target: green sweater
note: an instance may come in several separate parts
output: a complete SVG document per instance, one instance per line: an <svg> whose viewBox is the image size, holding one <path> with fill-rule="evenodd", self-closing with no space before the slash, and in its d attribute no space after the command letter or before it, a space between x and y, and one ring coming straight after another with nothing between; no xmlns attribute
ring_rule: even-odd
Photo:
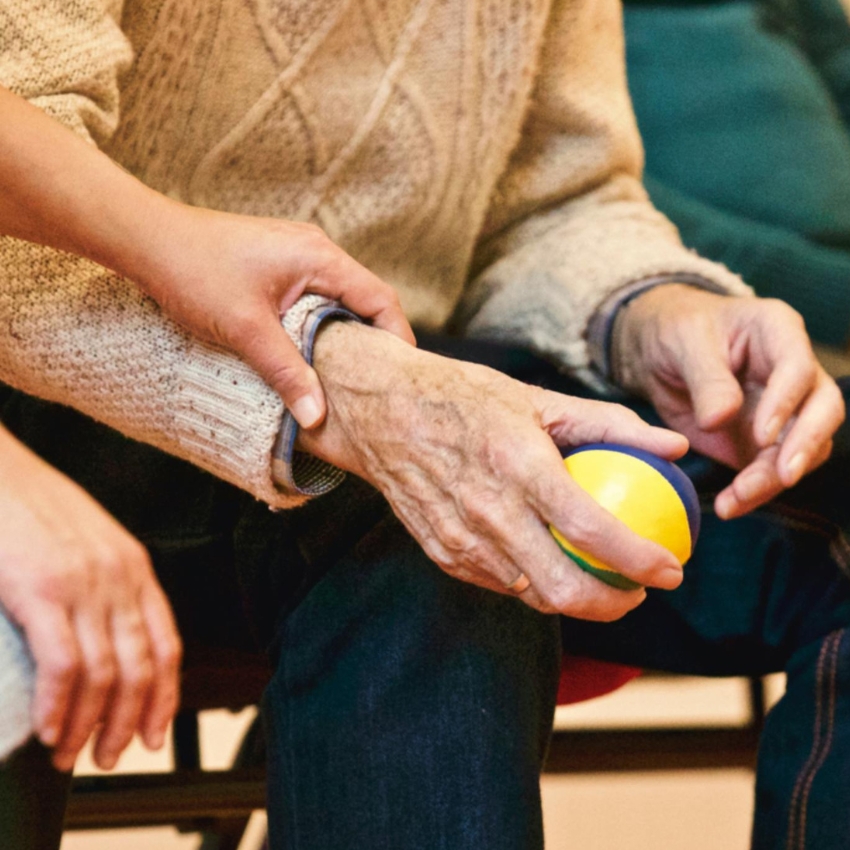
<svg viewBox="0 0 850 850"><path fill-rule="evenodd" d="M761 294L785 299L803 314L813 338L826 343L845 345L850 331L850 25L839 0L733 1L708 3L631 1L626 7L627 56L630 88L646 149L646 184L655 204L678 225L686 243L744 276Z"/></svg>

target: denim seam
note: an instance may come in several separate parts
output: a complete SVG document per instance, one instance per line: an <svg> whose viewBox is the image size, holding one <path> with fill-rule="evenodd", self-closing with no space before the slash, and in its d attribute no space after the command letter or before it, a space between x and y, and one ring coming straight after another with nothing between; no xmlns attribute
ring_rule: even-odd
<svg viewBox="0 0 850 850"><path fill-rule="evenodd" d="M786 850L794 850L795 840L797 832L797 815L798 803L804 781L815 759L820 743L822 716L822 686L829 639L828 637L821 646L815 676L815 715L812 746L808 757L798 775L793 790L789 812L789 819L786 846Z"/></svg>
<svg viewBox="0 0 850 850"><path fill-rule="evenodd" d="M825 742L817 762L813 767L806 781L802 799L799 829L799 850L805 850L805 843L808 803L812 786L815 778L822 767L831 750L834 738L835 718L837 669L839 652L844 630L835 633L830 652L828 677L829 697L827 716L827 729Z"/></svg>
<svg viewBox="0 0 850 850"><path fill-rule="evenodd" d="M834 733L837 663L838 651L846 629L831 633L824 641L819 654L815 684L816 707L812 746L810 753L796 780L791 800L786 850L805 850L806 822L809 796L815 778L830 752Z"/></svg>
<svg viewBox="0 0 850 850"><path fill-rule="evenodd" d="M829 553L843 575L850 580L850 543L841 526L820 514L780 503L769 503L753 513L766 517L774 516L781 519L783 526L790 529L815 534L829 541ZM700 500L701 509L710 510L717 493L701 494Z"/></svg>

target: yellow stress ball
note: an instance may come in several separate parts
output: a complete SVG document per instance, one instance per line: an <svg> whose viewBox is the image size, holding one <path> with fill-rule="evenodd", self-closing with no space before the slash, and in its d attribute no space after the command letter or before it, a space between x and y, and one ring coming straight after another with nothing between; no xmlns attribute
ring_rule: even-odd
<svg viewBox="0 0 850 850"><path fill-rule="evenodd" d="M564 459L565 466L574 480L600 504L636 533L665 547L684 565L691 555L699 533L700 519L699 501L693 483L679 467L646 451L622 445L597 443L585 445L568 453ZM625 589L636 589L640 585L612 569L591 555L576 548L556 529L550 525L550 531L563 551L584 570L612 586Z"/></svg>

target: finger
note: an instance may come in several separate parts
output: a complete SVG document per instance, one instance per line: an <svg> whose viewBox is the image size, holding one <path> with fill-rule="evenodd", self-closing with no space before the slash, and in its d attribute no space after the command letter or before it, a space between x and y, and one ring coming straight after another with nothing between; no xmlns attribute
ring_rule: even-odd
<svg viewBox="0 0 850 850"><path fill-rule="evenodd" d="M102 715L115 680L116 664L107 625L104 617L86 612L78 612L73 618L83 664L81 674L78 678L72 706L64 733L56 747L53 759L54 764L60 771L68 771L72 769L77 757Z"/></svg>
<svg viewBox="0 0 850 850"><path fill-rule="evenodd" d="M322 295L339 301L358 316L414 345L415 337L405 316L395 289L340 250L339 255L319 274L311 277L304 291Z"/></svg>
<svg viewBox="0 0 850 850"><path fill-rule="evenodd" d="M80 669L81 655L77 638L66 611L58 606L42 605L28 611L23 625L29 646L36 665L36 677L33 710L34 727L39 738L45 746L52 747L58 742L66 725Z"/></svg>
<svg viewBox="0 0 850 850"><path fill-rule="evenodd" d="M515 596L532 608L546 614L560 613L589 620L611 621L619 618L643 601L646 592L641 589L632 591L618 590L586 574L554 544L553 539L537 517L526 506L521 520L515 512L494 504L487 507L487 522L476 523L481 533L467 532L469 538L479 542L466 546L461 560L444 545L445 529L432 529L430 534L424 535L426 553L453 577L504 595ZM522 574L531 582L521 593L508 588ZM460 537L452 533L450 547L457 550Z"/></svg>
<svg viewBox="0 0 850 850"><path fill-rule="evenodd" d="M763 451L746 469L741 471L734 481L718 495L715 501L715 511L721 519L733 519L748 513L773 499L787 488L779 475L776 462L779 452L779 447L774 445ZM809 466L809 471L816 469L828 460L834 446L831 439L821 445Z"/></svg>
<svg viewBox="0 0 850 850"><path fill-rule="evenodd" d="M523 500L531 510L535 526L542 521L555 527L591 563L595 561L628 577L642 585L650 585L670 589L678 586L682 578L682 569L676 557L663 547L638 535L598 503L575 482L565 468L555 447L543 438L539 444L526 443L521 447L515 447L510 456L504 459L510 476L519 483L524 495ZM532 538L527 525L519 524L524 530L527 549L524 557L533 564L543 556L549 565L558 564L552 579L564 574L563 558L557 558L561 551L550 534L538 529ZM509 535L501 531L502 546L508 552L511 536L517 532L512 528ZM540 580L534 584L546 598L545 587ZM532 571L524 570L534 582Z"/></svg>
<svg viewBox="0 0 850 850"><path fill-rule="evenodd" d="M576 446L596 442L619 443L642 449L671 460L683 456L689 447L687 437L668 429L649 425L633 411L621 405L569 397L547 391L541 399L541 424L558 446Z"/></svg>
<svg viewBox="0 0 850 850"><path fill-rule="evenodd" d="M680 360L681 376L689 391L696 421L701 430L711 431L725 423L739 411L744 400L743 390L729 366L726 342L714 324L707 322L699 325L682 348Z"/></svg>
<svg viewBox="0 0 850 850"><path fill-rule="evenodd" d="M554 486L534 505L541 517L559 531L588 563L603 566L622 574L641 585L672 589L678 586L682 579L682 566L671 552L662 546L639 535L602 507L572 480L565 469L556 493Z"/></svg>
<svg viewBox="0 0 850 850"><path fill-rule="evenodd" d="M520 595L523 600L545 613L556 612L581 619L609 622L620 618L640 604L646 597L645 589L624 590L612 587L584 571L555 544L553 537L537 517L530 517L528 522L518 526L507 544L509 558L514 563L525 563L524 571L531 582L531 588Z"/></svg>
<svg viewBox="0 0 850 850"><path fill-rule="evenodd" d="M774 355L775 364L757 406L753 423L755 439L759 445L768 446L775 442L786 425L816 384L818 367L807 340L786 340L784 349Z"/></svg>
<svg viewBox="0 0 850 850"><path fill-rule="evenodd" d="M145 708L140 727L145 744L151 749L159 749L163 744L168 726L177 712L180 691L179 680L182 655L182 645L171 609L164 594L157 585L153 585L142 595L142 612L146 623L151 646L154 671L153 685L150 698Z"/></svg>
<svg viewBox="0 0 850 850"><path fill-rule="evenodd" d="M814 467L814 460L821 455L823 446L830 441L845 417L844 397L835 382L818 367L818 379L814 390L807 398L782 442L778 463L779 475L785 487L791 487Z"/></svg>
<svg viewBox="0 0 850 850"><path fill-rule="evenodd" d="M779 446L773 445L760 451L754 460L738 473L730 485L718 494L715 500L715 511L721 519L730 519L744 515L772 499L785 489L778 472L776 461L779 455Z"/></svg>
<svg viewBox="0 0 850 850"><path fill-rule="evenodd" d="M147 630L138 607L129 607L113 613L111 625L112 638L118 670L117 680L103 728L98 738L94 752L95 761L102 769L112 769L122 752L130 742L138 726L144 708L148 700L153 677L153 666Z"/></svg>
<svg viewBox="0 0 850 850"><path fill-rule="evenodd" d="M269 307L240 320L227 337L227 344L247 361L281 398L300 426L307 429L318 427L326 413L326 403L319 379L314 370L305 361L295 345L283 329L274 310Z"/></svg>

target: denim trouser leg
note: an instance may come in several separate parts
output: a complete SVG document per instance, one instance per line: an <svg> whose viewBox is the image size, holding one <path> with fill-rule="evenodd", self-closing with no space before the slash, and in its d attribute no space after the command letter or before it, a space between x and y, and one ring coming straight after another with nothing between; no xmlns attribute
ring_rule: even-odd
<svg viewBox="0 0 850 850"><path fill-rule="evenodd" d="M293 850L481 850L532 850L543 846L538 777L551 726L560 653L557 618L536 613L514 598L501 596L452 580L431 564L394 519L388 519L369 532L350 555L339 562L314 588L283 626L278 667L263 704L269 739L269 812L272 847Z"/></svg>
<svg viewBox="0 0 850 850"><path fill-rule="evenodd" d="M431 565L370 489L351 483L302 509L275 514L177 462L120 439L70 413L27 402L6 421L48 458L84 484L146 544L182 623L205 639L224 645L241 638L231 623L247 614L249 630L264 640L267 624L278 619L277 671L265 697L264 712L270 736L270 822L276 849L463 850L524 850L542 846L537 774L551 716L558 655L558 621L528 610L520 602L453 581ZM645 604L615 624L595 624L560 618L561 636L567 651L644 666L705 675L757 674L787 669L789 692L768 719L757 773L756 850L846 850L850 829L850 659L850 581L846 579L850 499L850 446L845 425L836 442L835 459L775 505L727 524L706 513L700 543L677 592L650 591ZM522 378L570 393L587 393L528 355L477 348L471 354ZM705 497L728 481L729 473L697 457L686 464ZM210 591L212 573L225 591L223 601Z"/></svg>
<svg viewBox="0 0 850 850"><path fill-rule="evenodd" d="M615 624L592 624L561 618L565 651L664 670L703 675L758 675L785 669L788 675L787 693L767 717L758 760L753 850L845 850L850 844L850 634L850 548L846 536L850 526L850 446L847 425L838 434L833 461L778 501L742 519L721 523L710 510L712 493L728 479L728 474L702 459L692 458L685 463L705 496L702 534L694 556L685 569L684 583L674 592L649 590L647 602Z"/></svg>

